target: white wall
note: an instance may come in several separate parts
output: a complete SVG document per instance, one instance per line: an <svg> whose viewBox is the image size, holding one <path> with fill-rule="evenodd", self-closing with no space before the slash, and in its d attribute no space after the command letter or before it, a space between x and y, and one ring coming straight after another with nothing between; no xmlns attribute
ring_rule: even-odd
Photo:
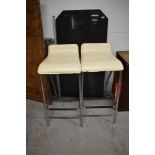
<svg viewBox="0 0 155 155"><path fill-rule="evenodd" d="M53 33L52 16L54 15L56 16L60 14L62 10L70 10L89 9L101 9L106 16L107 16L109 20L108 29L108 42L112 43L112 48L114 53L118 50L128 50L129 48L129 0L40 0L41 6L41 10L43 26L44 36L46 38L53 38Z"/></svg>

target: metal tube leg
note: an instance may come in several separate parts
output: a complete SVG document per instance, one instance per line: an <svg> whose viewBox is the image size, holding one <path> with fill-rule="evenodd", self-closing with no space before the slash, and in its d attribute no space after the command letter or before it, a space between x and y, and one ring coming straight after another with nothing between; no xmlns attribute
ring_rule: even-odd
<svg viewBox="0 0 155 155"><path fill-rule="evenodd" d="M58 97L55 85L53 80L50 74L49 76L51 81L54 89L54 92L57 99Z"/></svg>
<svg viewBox="0 0 155 155"><path fill-rule="evenodd" d="M81 74L78 74L78 79L79 91L79 110L81 107L81 84L80 86L81 80Z"/></svg>
<svg viewBox="0 0 155 155"><path fill-rule="evenodd" d="M81 90L82 96L81 94L82 100L82 106L85 107L83 100L83 87L84 77L84 73L81 73L81 81L82 79L81 84Z"/></svg>
<svg viewBox="0 0 155 155"><path fill-rule="evenodd" d="M61 98L61 89L60 76L58 75L56 75L56 80L58 92L58 97Z"/></svg>
<svg viewBox="0 0 155 155"><path fill-rule="evenodd" d="M82 95L81 82L81 74L79 74L79 95L80 109L80 126L83 127L83 112L82 99L83 93Z"/></svg>
<svg viewBox="0 0 155 155"><path fill-rule="evenodd" d="M48 118L47 113L47 109L46 105L47 107L46 103L44 91L43 81L42 80L41 76L40 74L40 78L41 88L42 93L44 104L44 106L45 118L47 126L49 126Z"/></svg>
<svg viewBox="0 0 155 155"><path fill-rule="evenodd" d="M114 114L114 118L113 123L115 124L116 123L117 115L118 107L120 94L120 90L122 77L122 71L120 71L119 78L118 89L116 98L116 102L115 105L116 103L115 107L114 111L115 109Z"/></svg>

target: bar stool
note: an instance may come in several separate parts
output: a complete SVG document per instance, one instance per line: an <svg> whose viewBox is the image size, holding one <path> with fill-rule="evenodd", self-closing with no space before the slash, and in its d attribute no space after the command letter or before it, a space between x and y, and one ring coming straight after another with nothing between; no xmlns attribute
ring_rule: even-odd
<svg viewBox="0 0 155 155"><path fill-rule="evenodd" d="M123 65L122 64L117 58L113 56L110 44L108 43L83 43L81 47L81 58L82 76L82 102L83 100L83 89L84 73L87 72L92 72L109 71L120 71L119 79L119 83L118 86L119 86L116 97L116 100L113 107L114 107L114 116L113 123L117 122L116 121L116 118L118 107L120 91L120 87L122 76ZM81 104L85 107L84 103Z"/></svg>
<svg viewBox="0 0 155 155"><path fill-rule="evenodd" d="M83 117L82 112L82 101L81 94L82 96L81 89L81 67L79 57L78 46L75 44L61 44L57 45L50 45L48 48L48 55L40 64L38 68L38 74L40 75L41 87L43 97L44 105L45 117L47 125L48 127L49 125L48 116L46 111L51 109L48 109L48 105L46 103L44 89L43 81L41 77L41 75L45 75L52 74L50 75L56 74L54 75L63 74L77 74L79 78L79 108L77 109L80 109L80 125L82 126Z"/></svg>

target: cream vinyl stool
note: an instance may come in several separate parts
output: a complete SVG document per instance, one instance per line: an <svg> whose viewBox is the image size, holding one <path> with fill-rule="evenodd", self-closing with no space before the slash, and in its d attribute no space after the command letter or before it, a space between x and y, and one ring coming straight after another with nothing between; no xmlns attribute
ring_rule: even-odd
<svg viewBox="0 0 155 155"><path fill-rule="evenodd" d="M116 122L116 118L118 107L120 91L120 85L121 83L123 66L121 62L114 56L113 56L110 44L108 43L83 43L81 47L81 58L82 76L82 102L83 100L83 90L84 72L92 72L109 71L120 71L119 82L119 86L118 91L116 97L116 102L114 106L115 111L114 116L114 121L113 119L114 124ZM86 108L90 108L89 107L85 107L83 103L82 105Z"/></svg>
<svg viewBox="0 0 155 155"><path fill-rule="evenodd" d="M80 125L82 126L83 117L82 112L82 101L81 94L82 96L81 89L81 67L79 57L78 46L75 44L65 44L61 45L50 45L48 48L48 55L41 63L38 68L38 74L40 74L40 76L41 86L44 103L45 116L46 120L47 126L49 126L48 118L49 118L47 114L47 110L66 110L66 109L60 108L62 109L48 109L48 105L46 103L44 91L43 79L42 81L41 75L45 75L49 74L53 75L53 74L57 75L58 74L77 74L79 77L79 106L78 110L80 107ZM67 109L69 110L76 110L72 108L73 109ZM69 117L63 117L66 118L71 118Z"/></svg>

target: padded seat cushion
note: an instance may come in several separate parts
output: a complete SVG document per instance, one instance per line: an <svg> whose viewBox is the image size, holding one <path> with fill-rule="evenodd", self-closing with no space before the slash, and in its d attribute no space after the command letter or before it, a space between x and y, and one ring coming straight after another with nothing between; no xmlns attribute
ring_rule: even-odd
<svg viewBox="0 0 155 155"><path fill-rule="evenodd" d="M48 55L41 63L38 68L38 73L41 74L69 74L80 73L81 71L81 67L79 57L78 46L75 44L64 44L62 45L50 45L48 48Z"/></svg>
<svg viewBox="0 0 155 155"><path fill-rule="evenodd" d="M82 71L85 72L91 72L108 71L118 71L123 70L123 66L121 62L114 56L113 56L111 48L109 43L83 43L81 47L81 61Z"/></svg>

